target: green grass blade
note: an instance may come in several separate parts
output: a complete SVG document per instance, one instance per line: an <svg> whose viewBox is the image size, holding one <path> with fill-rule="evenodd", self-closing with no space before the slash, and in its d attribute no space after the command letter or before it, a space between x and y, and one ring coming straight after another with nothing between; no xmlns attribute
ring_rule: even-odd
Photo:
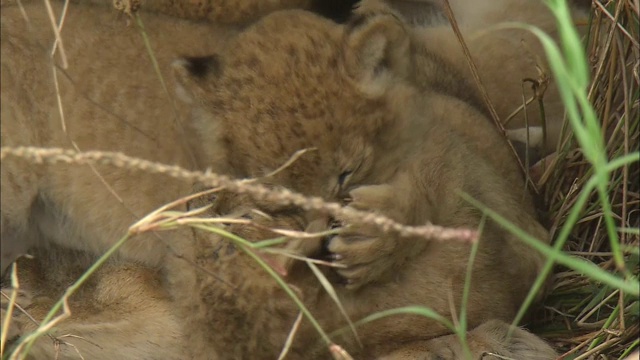
<svg viewBox="0 0 640 360"><path fill-rule="evenodd" d="M498 214L466 194L462 194L464 199L481 210L497 223L516 236L532 248L544 254L547 258L587 276L592 279L621 290L629 294L636 296L640 296L640 290L637 285L639 281L634 276L626 280L614 275L583 259L572 257L545 244L531 236Z"/></svg>

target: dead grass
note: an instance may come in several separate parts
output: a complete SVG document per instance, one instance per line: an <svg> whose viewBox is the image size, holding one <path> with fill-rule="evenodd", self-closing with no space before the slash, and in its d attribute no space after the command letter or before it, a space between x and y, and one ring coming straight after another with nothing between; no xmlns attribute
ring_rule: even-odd
<svg viewBox="0 0 640 360"><path fill-rule="evenodd" d="M638 150L640 117L639 90L638 1L615 1L593 0L592 7L591 30L586 49L591 68L592 80L589 90L589 98L601 122L601 129L605 137L607 158L611 160ZM639 303L637 298L626 296L620 291L603 286L574 271L558 266L552 292L545 304L545 308L534 316L535 329L567 353L566 359L624 358L638 348L639 326ZM576 148L574 141L569 137L553 159L548 159L547 168L538 185L543 194L547 217L553 235L561 227L593 170L591 165ZM640 166L635 162L612 172L609 187L613 216L618 227L621 244L624 249L626 270L638 277L638 257L640 214ZM566 253L581 257L612 273L622 272L615 264L597 194L594 190L589 201L564 248Z"/></svg>

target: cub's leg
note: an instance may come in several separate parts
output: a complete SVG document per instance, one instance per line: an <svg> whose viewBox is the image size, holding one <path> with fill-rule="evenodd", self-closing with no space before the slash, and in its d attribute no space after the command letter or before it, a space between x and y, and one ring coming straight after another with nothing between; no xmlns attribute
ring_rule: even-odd
<svg viewBox="0 0 640 360"><path fill-rule="evenodd" d="M173 315L169 298L162 290L158 272L142 266L109 263L95 273L81 289L69 299L70 316L54 327L49 334L38 337L27 358L40 359L177 359L184 358L180 321ZM18 303L36 321L40 322L59 298L65 289L82 274L86 264L80 264L83 253L53 249L56 264L40 258L18 260L18 274L21 289ZM14 308L8 334L13 338L14 352L21 336L26 336L36 329L37 325L18 309ZM6 316L6 302L3 301L2 316ZM4 294L10 294L11 289L3 289Z"/></svg>
<svg viewBox="0 0 640 360"><path fill-rule="evenodd" d="M480 359L484 360L495 359L544 360L556 359L557 355L551 346L535 335L517 327L513 328L509 324L496 320L491 320L479 326L468 333L466 341L469 347L472 359ZM465 358L464 350L457 335L448 335L426 341L413 343L379 358L381 360L402 360L406 359L435 360L455 360ZM513 332L508 336L510 328Z"/></svg>

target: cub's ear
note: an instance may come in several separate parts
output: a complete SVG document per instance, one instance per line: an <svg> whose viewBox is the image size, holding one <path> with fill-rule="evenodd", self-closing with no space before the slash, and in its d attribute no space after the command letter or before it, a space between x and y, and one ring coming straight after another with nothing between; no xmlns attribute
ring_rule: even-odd
<svg viewBox="0 0 640 360"><path fill-rule="evenodd" d="M177 83L177 87L176 91L179 98L185 102L190 103L199 98L202 93L209 83L219 75L221 68L219 60L216 56L204 56L202 57L184 57L174 61L172 66Z"/></svg>
<svg viewBox="0 0 640 360"><path fill-rule="evenodd" d="M384 3L377 0L364 1L354 12L354 18L347 24L343 52L345 69L348 77L355 83L358 88L366 94L374 97L382 95L396 79L406 77L410 70L410 35L402 18Z"/></svg>

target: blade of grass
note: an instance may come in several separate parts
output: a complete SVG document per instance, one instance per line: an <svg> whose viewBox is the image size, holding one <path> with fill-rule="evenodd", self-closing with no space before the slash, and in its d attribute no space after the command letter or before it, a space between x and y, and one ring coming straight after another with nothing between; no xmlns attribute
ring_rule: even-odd
<svg viewBox="0 0 640 360"><path fill-rule="evenodd" d="M407 306L404 307L386 310L372 314L356 322L356 326L357 326L391 316L406 314L410 314L422 316L436 321L442 324L453 332L457 330L450 321L436 312L424 306Z"/></svg>
<svg viewBox="0 0 640 360"><path fill-rule="evenodd" d="M217 227L195 224L190 224L191 227L214 233L235 242L242 249L244 253L251 257L264 271L268 273L294 302L320 335L327 346L331 346L332 342L329 336L324 331L318 322L308 309L291 288L274 269L273 269L261 258L252 249L252 243L234 234Z"/></svg>
<svg viewBox="0 0 640 360"><path fill-rule="evenodd" d="M465 276L465 280L461 302L461 306L459 318L459 323L456 332L460 341L465 357L470 360L472 357L467 341L467 307L472 279L473 267L478 251L480 241L482 241L482 235L486 221L486 215L483 215L477 230L479 240L472 243L467 267Z"/></svg>
<svg viewBox="0 0 640 360"><path fill-rule="evenodd" d="M534 238L498 214L466 194L461 194L464 199L488 215L493 220L534 249L545 255L549 259L574 270L581 274L585 275L594 280L599 281L605 284L619 289L631 295L640 296L640 290L637 286L637 278L631 276L626 280L616 276L583 259L572 257L555 248L549 246Z"/></svg>
<svg viewBox="0 0 640 360"><path fill-rule="evenodd" d="M75 293L88 279L91 276L123 245L131 238L130 234L128 233L120 239L110 248L79 277L72 285L68 287L64 294L54 305L41 322L41 324L35 331L24 338L20 339L19 344L24 343L24 350L23 354L28 354L35 341L48 330L51 326L50 322L58 311L66 304L67 299Z"/></svg>
<svg viewBox="0 0 640 360"><path fill-rule="evenodd" d="M342 304L334 288L328 280L322 273L315 264L309 261L306 261L307 265L308 265L327 293L332 299L347 322L361 349L363 346L355 327Z"/></svg>

